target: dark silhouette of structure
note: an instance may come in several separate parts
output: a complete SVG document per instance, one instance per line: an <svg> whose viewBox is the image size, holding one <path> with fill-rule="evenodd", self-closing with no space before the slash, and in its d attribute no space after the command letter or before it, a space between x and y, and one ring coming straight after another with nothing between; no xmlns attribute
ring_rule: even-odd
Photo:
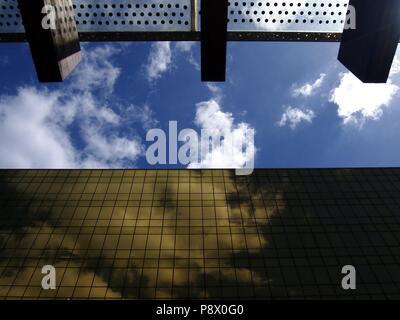
<svg viewBox="0 0 400 320"><path fill-rule="evenodd" d="M0 9L4 12L0 17L0 41L29 41L39 80L45 82L62 81L73 69L79 61L79 41L201 41L201 81L225 81L226 65L227 41L342 41L338 59L356 76L364 82L383 83L387 81L389 73L400 36L400 3L396 0L338 0L334 3L321 0L278 1L274 2L264 0L247 2L221 0L217 1L205 0L171 0L167 1L155 0L149 1L133 0L122 3L108 1L88 3L80 0L45 0L35 1L35 5L26 0L0 0ZM55 30L43 30L42 21L46 15L41 8L44 4L51 5L57 9L57 21ZM355 28L346 28L349 19L355 19ZM351 11L349 5L354 9L355 17L348 16ZM60 8L69 8L61 12Z"/></svg>

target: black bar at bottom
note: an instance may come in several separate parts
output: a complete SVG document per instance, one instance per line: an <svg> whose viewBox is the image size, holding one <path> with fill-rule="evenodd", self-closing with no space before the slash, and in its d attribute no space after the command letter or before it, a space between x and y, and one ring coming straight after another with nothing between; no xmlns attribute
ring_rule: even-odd
<svg viewBox="0 0 400 320"><path fill-rule="evenodd" d="M76 301L61 300L55 301L44 300L38 301L33 300L25 301L4 301L1 305L3 313L8 311L16 317L31 317L35 314L46 319L52 319L61 314L73 319L79 312L80 316L93 318L97 316L108 317L114 317L116 313L129 314L134 310L135 314L140 314L145 319L236 319L234 320L265 318L260 315L280 314L278 316L287 318L304 316L308 319L320 319L320 313L310 312L315 306L315 300L303 301L233 300L220 300L211 299L207 300L127 300L121 301L117 300L107 301L102 300L90 301L84 300ZM360 309L377 319L382 313L382 301L319 301L320 306L329 311L330 316L335 319L342 320L344 312L348 317L357 317L360 313ZM398 305L396 300L384 303L385 312L391 309L395 312ZM43 314L43 310L48 311Z"/></svg>

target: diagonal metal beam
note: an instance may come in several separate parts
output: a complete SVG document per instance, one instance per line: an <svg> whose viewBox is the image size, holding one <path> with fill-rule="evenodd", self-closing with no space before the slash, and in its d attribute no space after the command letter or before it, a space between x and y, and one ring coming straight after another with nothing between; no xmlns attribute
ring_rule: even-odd
<svg viewBox="0 0 400 320"><path fill-rule="evenodd" d="M226 61L227 39L227 24L228 4L228 0L202 0L201 3L201 77L202 81L225 81L226 73Z"/></svg>
<svg viewBox="0 0 400 320"><path fill-rule="evenodd" d="M38 78L40 82L62 82L72 71L81 60L79 39L74 17L74 13L72 0L18 0L20 10L31 52Z"/></svg>
<svg viewBox="0 0 400 320"><path fill-rule="evenodd" d="M392 64L400 37L400 0L350 0L350 6L353 6L356 18L355 29L344 29L338 59L345 66L357 77L362 81L366 83L383 83L387 82Z"/></svg>

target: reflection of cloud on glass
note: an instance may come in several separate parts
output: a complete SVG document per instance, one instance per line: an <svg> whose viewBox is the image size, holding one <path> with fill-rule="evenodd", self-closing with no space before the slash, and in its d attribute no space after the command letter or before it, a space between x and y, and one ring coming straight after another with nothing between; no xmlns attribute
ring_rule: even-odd
<svg viewBox="0 0 400 320"><path fill-rule="evenodd" d="M235 196L246 185L236 181L226 170L217 177L211 177L212 171L200 171L192 175L186 182L177 183L178 179L142 180L138 178L131 183L80 183L63 183L64 177L50 184L30 183L1 183L13 192L18 192L21 201L28 199L35 204L26 208L12 208L14 217L10 224L18 219L19 223L16 229L2 225L0 236L1 241L12 255L29 254L27 259L17 259L19 265L1 274L1 296L10 295L6 290L14 290L16 284L27 290L26 296L69 297L79 298L90 297L105 297L109 298L128 297L184 297L188 295L187 288L195 288L192 295L206 297L211 295L203 281L216 283L222 281L247 285L269 281L245 267L236 268L232 256L243 251L257 252L267 244L264 236L258 232L257 217L261 217L266 222L265 210L248 206L235 206ZM42 276L39 268L43 263L56 266L58 291L41 291L40 286ZM136 201L140 199L153 203L153 207L126 206L128 201ZM82 198L92 200L92 206L74 206L74 199ZM105 201L121 201L122 207L104 206ZM65 197L65 207L51 206L51 201L58 201ZM171 293L171 287L177 287L176 292ZM14 294L18 296L25 295L22 291ZM6 219L6 214L2 212L2 221ZM226 193L231 194L231 200L227 199Z"/></svg>
<svg viewBox="0 0 400 320"><path fill-rule="evenodd" d="M379 265L366 265L378 277L374 283L366 282L360 277L360 289L351 293L335 291L341 279L341 261L355 265L360 256L372 261L380 258L382 248L396 246L396 212L393 208L393 199L400 198L393 177L399 177L398 169L319 169L283 170L256 170L250 177L238 177L230 170L174 171L115 170L111 171L0 171L0 298L222 298L289 298L363 296L373 293L382 297L394 295L393 288L387 281L387 272L380 276ZM41 267L49 264L55 266L57 271L57 291L44 291L41 287ZM398 265L388 263L393 275L399 274ZM371 214L382 223L376 224L371 218ZM366 197L373 185L373 196ZM389 236L382 238L383 229Z"/></svg>

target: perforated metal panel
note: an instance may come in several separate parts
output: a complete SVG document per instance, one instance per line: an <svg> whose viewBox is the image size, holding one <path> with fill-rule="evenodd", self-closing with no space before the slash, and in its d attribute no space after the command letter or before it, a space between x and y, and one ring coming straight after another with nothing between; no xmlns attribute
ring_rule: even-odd
<svg viewBox="0 0 400 320"><path fill-rule="evenodd" d="M191 0L169 0L165 1L161 0L129 0L125 1L119 0L74 0L75 19L79 32L113 32L158 31L191 31ZM22 33L24 30L17 3L17 0L0 0L0 33Z"/></svg>
<svg viewBox="0 0 400 320"><path fill-rule="evenodd" d="M56 20L56 28L52 32L56 46L74 41L78 41L77 39L78 37L76 32L77 30L74 21L72 0L65 0L59 1L51 0L47 2L54 6L57 19Z"/></svg>
<svg viewBox="0 0 400 320"><path fill-rule="evenodd" d="M342 32L345 23L349 0L299 0L295 1L279 0L264 0L262 1L231 1L229 5L228 20L229 18L228 30L233 31L270 31L299 32Z"/></svg>
<svg viewBox="0 0 400 320"><path fill-rule="evenodd" d="M21 17L16 0L0 0L0 33L21 32L25 31L24 30L22 25L22 21Z"/></svg>
<svg viewBox="0 0 400 320"><path fill-rule="evenodd" d="M191 0L125 0L74 0L75 17L79 32L119 32L152 31L191 31ZM301 32L328 32L333 33L342 31L348 7L348 0L299 0L295 1L279 0L272 1L268 0L260 1L230 1L229 6L229 18L228 31L260 31ZM16 0L0 0L0 33L20 33L24 31Z"/></svg>

